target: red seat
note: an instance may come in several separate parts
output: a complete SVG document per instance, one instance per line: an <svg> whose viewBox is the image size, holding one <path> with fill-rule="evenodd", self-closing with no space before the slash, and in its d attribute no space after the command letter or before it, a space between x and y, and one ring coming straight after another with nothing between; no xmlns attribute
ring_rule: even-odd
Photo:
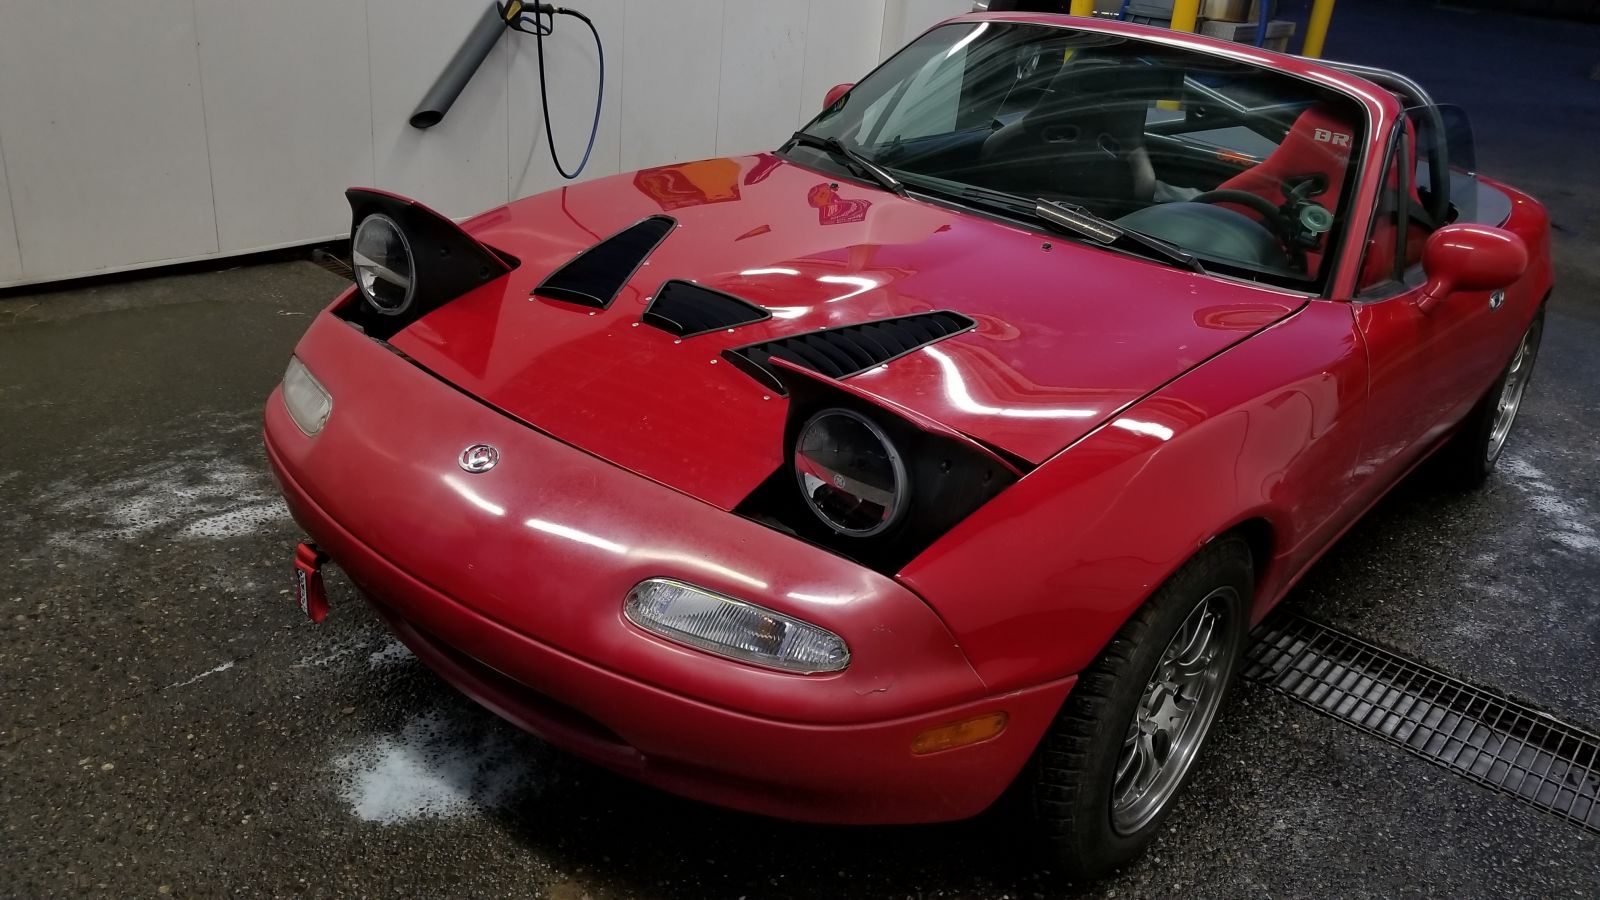
<svg viewBox="0 0 1600 900"><path fill-rule="evenodd" d="M1302 178L1320 176L1327 186L1315 199L1337 216L1358 130L1348 118L1326 104L1316 104L1302 113L1278 148L1262 162L1219 186L1219 190L1243 190L1260 196L1277 206L1286 202L1285 187ZM1407 267L1419 261L1429 230L1409 214L1411 209L1381 209L1369 240L1357 286L1358 291L1391 277L1400 220L1408 221ZM1414 124L1407 119L1409 173L1416 172L1416 133ZM1320 246L1306 252L1309 272L1317 273L1326 247ZM1415 209L1422 206L1413 176L1409 200ZM1222 204L1260 220L1260 213L1238 205ZM1392 191L1398 183L1399 172L1389 171L1386 187Z"/></svg>
<svg viewBox="0 0 1600 900"><path fill-rule="evenodd" d="M1337 216L1358 129L1344 113L1328 104L1318 103L1303 112L1275 151L1260 163L1221 184L1217 190L1238 190L1256 194L1278 207L1286 201L1285 187L1303 178L1319 177L1326 185L1314 198ZM1319 246L1307 251L1307 268L1313 274L1318 271L1325 247ZM1260 220L1261 214L1242 205L1220 204Z"/></svg>

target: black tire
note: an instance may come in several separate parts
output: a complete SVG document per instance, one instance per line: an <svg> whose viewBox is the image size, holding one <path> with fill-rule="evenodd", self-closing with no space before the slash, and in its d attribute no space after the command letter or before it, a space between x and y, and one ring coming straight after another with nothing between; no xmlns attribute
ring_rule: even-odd
<svg viewBox="0 0 1600 900"><path fill-rule="evenodd" d="M1119 761L1146 688L1175 635L1199 606L1219 592L1230 593L1223 648L1217 655L1223 662L1215 708L1219 708L1239 669L1253 584L1252 556L1247 542L1234 534L1213 541L1173 575L1121 629L1096 662L1081 673L1077 683L1016 784L1012 799L1031 837L1039 841L1049 862L1071 880L1091 880L1103 877L1137 857L1153 841L1192 772L1215 720L1210 718L1198 736L1198 743L1153 817L1129 833L1113 826L1113 799Z"/></svg>
<svg viewBox="0 0 1600 900"><path fill-rule="evenodd" d="M1516 353L1492 386L1474 407L1458 431L1438 453L1436 470L1446 485L1463 490L1475 490L1485 484L1503 452L1505 440L1495 443L1495 427L1500 405L1517 363ZM1524 335L1524 341L1528 342L1527 355L1522 364L1527 369L1520 390L1525 390L1537 358L1546 313L1541 307ZM1513 410L1508 430L1513 428L1517 410ZM1521 397L1519 393L1516 406L1520 409Z"/></svg>

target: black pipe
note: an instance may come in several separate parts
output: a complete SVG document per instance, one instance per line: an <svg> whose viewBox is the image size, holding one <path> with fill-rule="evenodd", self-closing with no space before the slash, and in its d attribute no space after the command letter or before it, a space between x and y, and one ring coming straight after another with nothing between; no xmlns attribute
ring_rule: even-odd
<svg viewBox="0 0 1600 900"><path fill-rule="evenodd" d="M422 99L409 121L412 127L425 130L441 121L494 46L508 25L495 3L490 3L480 20Z"/></svg>

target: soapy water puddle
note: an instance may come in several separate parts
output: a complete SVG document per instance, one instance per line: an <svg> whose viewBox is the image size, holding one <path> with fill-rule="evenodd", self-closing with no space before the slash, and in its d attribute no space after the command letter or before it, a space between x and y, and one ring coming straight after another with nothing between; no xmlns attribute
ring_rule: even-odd
<svg viewBox="0 0 1600 900"><path fill-rule="evenodd" d="M47 540L51 546L89 554L105 554L114 544L153 538L208 541L257 535L288 522L288 511L268 476L261 469L217 454L214 450L197 448L137 467L117 477L98 482L71 477L56 482L38 493L38 506L67 527L54 529Z"/></svg>
<svg viewBox="0 0 1600 900"><path fill-rule="evenodd" d="M413 662L415 658L409 648L396 638L374 631L337 641L314 653L306 655L293 664L293 668L325 668L364 655L368 669L375 671L394 669Z"/></svg>
<svg viewBox="0 0 1600 900"><path fill-rule="evenodd" d="M1600 517L1590 510L1585 500L1563 491L1554 484L1547 472L1524 455L1508 455L1500 461L1500 469L1507 481L1521 493L1536 516L1541 530L1551 541L1568 550L1593 557L1600 556Z"/></svg>
<svg viewBox="0 0 1600 900"><path fill-rule="evenodd" d="M397 731L381 735L333 761L340 778L340 794L355 816L364 821L386 825L467 817L484 811L504 808L537 792L543 787L537 772L550 751L493 718L437 709L413 716Z"/></svg>
<svg viewBox="0 0 1600 900"><path fill-rule="evenodd" d="M1595 499L1582 487L1586 463L1561 448L1521 448L1502 457L1488 489L1490 496L1502 491L1515 509L1501 519L1479 548L1465 559L1458 576L1466 598L1447 627L1457 639L1480 647L1479 660L1496 659L1509 670L1526 668L1514 655L1519 643L1503 641L1507 634L1520 633L1530 640L1555 639L1571 645L1600 626L1600 614L1585 591L1551 590L1551 578L1585 580L1584 574L1600 568L1600 516L1591 505ZM1535 603L1547 616L1528 618L1523 612Z"/></svg>

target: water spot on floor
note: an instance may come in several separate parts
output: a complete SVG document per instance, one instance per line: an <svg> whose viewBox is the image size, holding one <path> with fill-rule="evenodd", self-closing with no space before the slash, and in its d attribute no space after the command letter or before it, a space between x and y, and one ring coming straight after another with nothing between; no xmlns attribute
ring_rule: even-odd
<svg viewBox="0 0 1600 900"><path fill-rule="evenodd" d="M168 689L187 686L195 683L209 676L230 670L235 666L235 661L230 660L206 671L200 673L186 680L169 685Z"/></svg>
<svg viewBox="0 0 1600 900"><path fill-rule="evenodd" d="M192 540L212 540L255 535L287 521L289 513L265 472L259 467L197 449L158 462L141 465L116 477L85 481L71 476L46 487L39 496L67 526L49 535L53 545L83 552L104 552L109 543L155 537L168 537Z"/></svg>
<svg viewBox="0 0 1600 900"><path fill-rule="evenodd" d="M283 520L288 514L282 499L273 498L259 503L244 506L201 518L185 526L180 533L181 537L216 539L257 533L270 525Z"/></svg>
<svg viewBox="0 0 1600 900"><path fill-rule="evenodd" d="M414 717L397 732L377 737L370 744L335 760L335 767L342 777L341 793L355 815L365 821L391 825L420 820L469 816L483 809L500 808L537 787L534 768L542 749L497 721L434 710Z"/></svg>
<svg viewBox="0 0 1600 900"><path fill-rule="evenodd" d="M1524 455L1506 455L1499 465L1511 484L1525 496L1528 506L1537 516L1543 534L1561 547L1582 553L1600 555L1600 519L1589 509L1585 500L1556 486L1544 470Z"/></svg>
<svg viewBox="0 0 1600 900"><path fill-rule="evenodd" d="M303 656L291 667L295 668L316 668L325 667L353 655L365 652L377 641L376 635L364 634L359 636L335 641L320 648L317 652Z"/></svg>
<svg viewBox="0 0 1600 900"><path fill-rule="evenodd" d="M386 646L370 655L368 661L370 669L381 669L408 663L414 660L414 655L408 647L398 639L392 639Z"/></svg>

